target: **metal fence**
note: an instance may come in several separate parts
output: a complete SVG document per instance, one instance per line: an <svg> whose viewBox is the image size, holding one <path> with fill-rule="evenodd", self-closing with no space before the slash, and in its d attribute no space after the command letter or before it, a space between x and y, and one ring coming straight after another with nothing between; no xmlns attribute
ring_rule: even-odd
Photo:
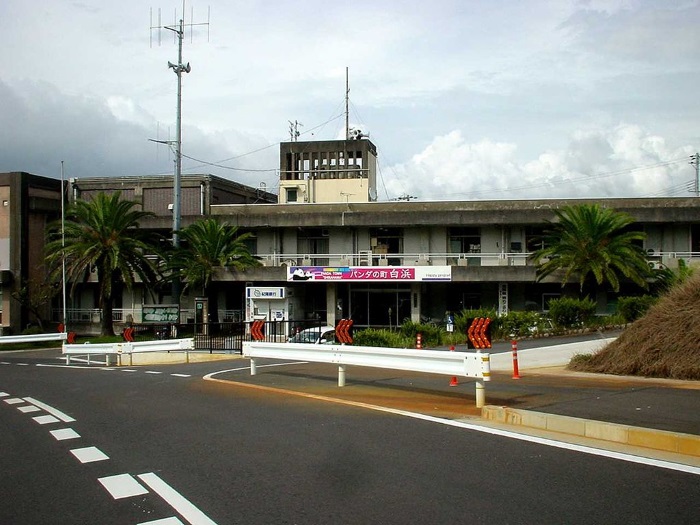
<svg viewBox="0 0 700 525"><path fill-rule="evenodd" d="M139 340L139 336L160 339L169 339L193 337L195 351L207 351L211 353L242 353L243 341L254 341L251 331L252 322L224 322L220 323L194 324L137 324L133 325L135 338ZM286 342L288 338L300 331L310 328L319 328L324 324L314 319L314 321L265 321L260 331L265 342Z"/></svg>

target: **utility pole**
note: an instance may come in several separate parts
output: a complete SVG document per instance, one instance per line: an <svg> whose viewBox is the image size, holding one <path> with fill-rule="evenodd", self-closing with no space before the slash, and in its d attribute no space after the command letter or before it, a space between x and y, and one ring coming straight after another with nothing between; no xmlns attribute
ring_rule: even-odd
<svg viewBox="0 0 700 525"><path fill-rule="evenodd" d="M345 105L345 124L346 140L350 140L349 116L349 69L346 65L346 82Z"/></svg>
<svg viewBox="0 0 700 525"><path fill-rule="evenodd" d="M695 167L695 179L694 192L696 197L700 197L700 152L690 156L690 161L689 163Z"/></svg>
<svg viewBox="0 0 700 525"><path fill-rule="evenodd" d="M191 21L188 25L184 23L185 11L185 0L183 0L182 9L182 17L172 25L160 26L160 9L158 13L158 25L153 27L152 14L151 10L151 34L154 29L165 29L173 32L178 40L178 60L175 65L168 60L168 67L172 69L177 76L177 104L176 123L175 158L174 190L172 207L173 223L172 243L175 248L179 247L179 234L181 219L181 186L182 164L182 74L191 72L190 62L183 64L183 44L185 27L204 26L209 26L209 13L207 22L195 24ZM172 287L172 299L179 304L180 290L180 279L174 279ZM160 31L159 33L159 44L160 42Z"/></svg>

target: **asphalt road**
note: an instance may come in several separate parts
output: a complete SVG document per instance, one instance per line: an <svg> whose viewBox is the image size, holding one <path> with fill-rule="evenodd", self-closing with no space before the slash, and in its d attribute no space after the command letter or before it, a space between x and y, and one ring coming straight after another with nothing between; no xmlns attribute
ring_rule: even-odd
<svg viewBox="0 0 700 525"><path fill-rule="evenodd" d="M636 523L700 523L700 475L621 460L486 433L428 418L417 418L201 380L206 373L232 367L227 362L114 369L38 366L55 363L46 354L0 354L0 523L15 524L179 524L464 523Z"/></svg>

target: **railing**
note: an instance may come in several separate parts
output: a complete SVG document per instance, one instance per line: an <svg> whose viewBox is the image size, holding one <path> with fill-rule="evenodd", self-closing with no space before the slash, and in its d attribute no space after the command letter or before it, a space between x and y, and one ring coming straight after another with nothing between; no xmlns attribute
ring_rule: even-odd
<svg viewBox="0 0 700 525"><path fill-rule="evenodd" d="M70 308L66 310L66 320L69 325L77 323L99 323L102 318L102 310L97 308L89 309L80 309ZM113 321L117 323L134 323L138 324L143 322L142 308L132 308L130 309L113 309L112 316ZM219 322L242 322L244 319L244 310L240 309L227 309L218 311ZM180 324L194 323L194 308L180 308ZM56 322L63 322L63 309L54 309L52 312L52 319Z"/></svg>
<svg viewBox="0 0 700 525"><path fill-rule="evenodd" d="M341 345L298 344L292 343L243 342L243 355L250 358L251 366L251 375L257 375L257 359L262 358L333 364L338 365L338 387L345 386L346 365L410 371L425 373L476 378L476 405L479 409L485 405L484 381L490 381L490 357L489 353L427 350L416 350L378 347L358 347Z"/></svg>
<svg viewBox="0 0 700 525"><path fill-rule="evenodd" d="M423 265L436 266L534 266L533 262L529 259L533 252L483 252L477 253L465 252L461 253L445 252L391 253L377 253L370 250L364 250L357 253L330 253L320 254L316 253L262 254L256 255L263 265L275 267L284 265L289 266L419 266ZM650 251L648 257L650 263L682 259L689 263L691 259L700 259L700 252L656 252Z"/></svg>

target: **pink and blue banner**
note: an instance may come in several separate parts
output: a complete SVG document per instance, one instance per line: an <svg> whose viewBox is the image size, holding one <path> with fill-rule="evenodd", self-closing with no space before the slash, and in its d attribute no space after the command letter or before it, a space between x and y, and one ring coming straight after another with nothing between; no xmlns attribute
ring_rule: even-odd
<svg viewBox="0 0 700 525"><path fill-rule="evenodd" d="M405 267L383 266L330 267L322 266L292 266L287 268L287 282L317 281L335 281L356 282L379 281L406 282L444 281L451 282L451 266L427 266Z"/></svg>

